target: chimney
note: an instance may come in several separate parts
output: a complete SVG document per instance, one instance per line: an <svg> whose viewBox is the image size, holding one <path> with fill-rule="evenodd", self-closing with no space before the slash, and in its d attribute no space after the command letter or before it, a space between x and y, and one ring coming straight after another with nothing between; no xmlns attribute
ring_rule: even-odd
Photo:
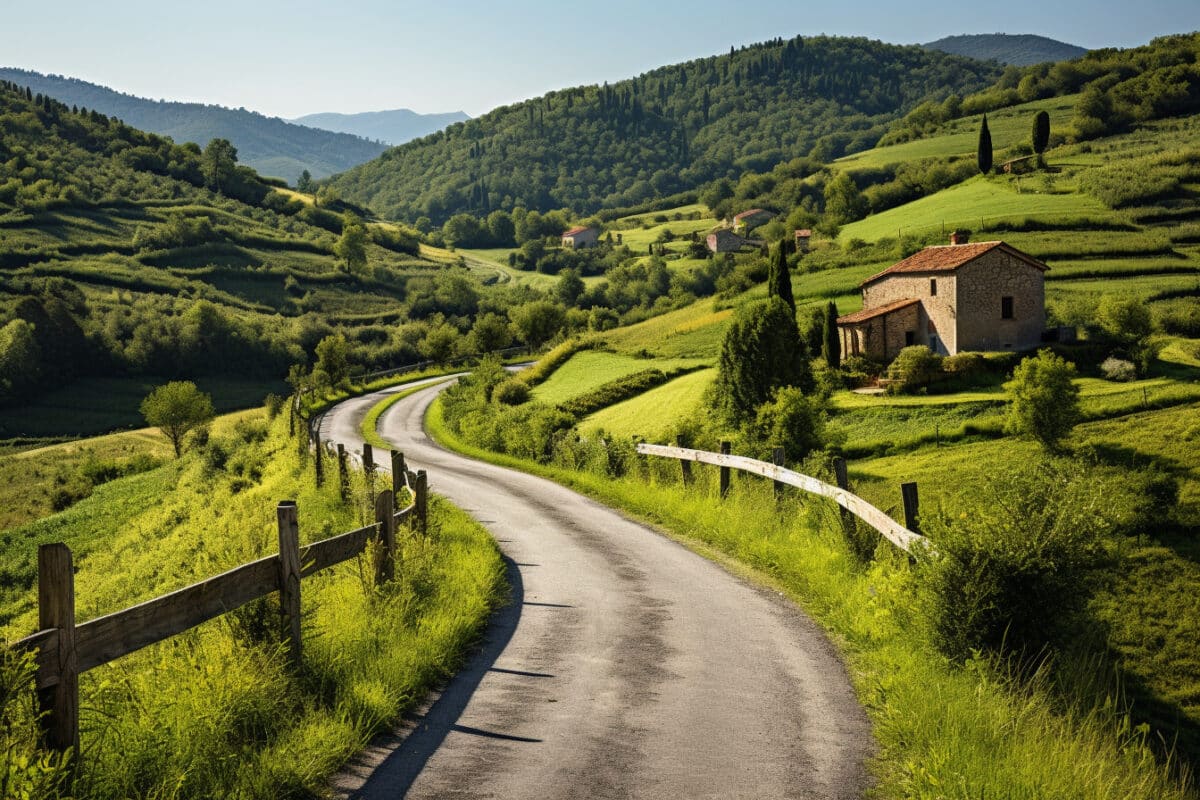
<svg viewBox="0 0 1200 800"><path fill-rule="evenodd" d="M967 244L969 241L971 231L967 230L962 229L951 232L950 241L950 245L958 245Z"/></svg>

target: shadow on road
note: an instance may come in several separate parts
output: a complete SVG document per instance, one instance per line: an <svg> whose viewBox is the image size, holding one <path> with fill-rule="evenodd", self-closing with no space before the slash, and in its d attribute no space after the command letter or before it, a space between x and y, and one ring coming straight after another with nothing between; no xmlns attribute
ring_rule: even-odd
<svg viewBox="0 0 1200 800"><path fill-rule="evenodd" d="M490 671L535 675L497 668L493 666L510 641L522 614L524 591L520 571L516 562L504 555L505 572L511 591L510 602L494 614L484 635L482 647L450 682L424 716L413 719L415 726L405 739L401 736L377 741L377 745L386 749L400 743L372 772L361 788L350 796L362 800L400 797L406 793L451 731L513 741L538 742L542 740L511 736L462 726L457 723L483 678Z"/></svg>

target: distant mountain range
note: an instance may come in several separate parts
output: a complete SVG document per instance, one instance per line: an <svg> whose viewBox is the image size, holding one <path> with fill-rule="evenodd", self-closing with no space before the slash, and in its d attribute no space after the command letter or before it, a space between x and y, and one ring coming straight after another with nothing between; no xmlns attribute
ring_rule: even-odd
<svg viewBox="0 0 1200 800"><path fill-rule="evenodd" d="M922 46L928 49L984 60L993 60L1005 64L1021 66L1075 59L1089 52L1084 48L1038 35L1026 34L1017 35L997 33L993 34L959 35L946 37Z"/></svg>
<svg viewBox="0 0 1200 800"><path fill-rule="evenodd" d="M293 183L306 168L314 178L322 178L373 159L386 149L386 145L357 136L299 125L242 108L233 109L215 105L150 100L133 96L82 80L12 68L0 68L0 77L69 105L82 107L119 118L133 127L170 137L177 143L194 142L203 146L214 138L227 138L238 149L238 161L265 175L280 177Z"/></svg>
<svg viewBox="0 0 1200 800"><path fill-rule="evenodd" d="M468 115L460 111L446 113L420 114L408 109L396 109L351 114L331 113L314 113L290 120L294 123L330 131L351 134L393 145L398 145L443 129L451 124L471 119Z"/></svg>

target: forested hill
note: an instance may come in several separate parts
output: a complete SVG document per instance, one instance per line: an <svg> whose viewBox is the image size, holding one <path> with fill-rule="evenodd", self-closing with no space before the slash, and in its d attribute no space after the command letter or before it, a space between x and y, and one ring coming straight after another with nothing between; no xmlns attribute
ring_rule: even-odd
<svg viewBox="0 0 1200 800"><path fill-rule="evenodd" d="M1023 66L1074 59L1084 55L1087 49L1039 35L1027 34L1018 35L997 33L987 34L950 36L922 45L928 49L984 60L993 60L1007 65Z"/></svg>
<svg viewBox="0 0 1200 800"><path fill-rule="evenodd" d="M777 40L660 69L612 85L575 87L512 105L394 149L332 180L343 196L391 217L413 220L426 216L438 224L459 211L479 214L516 205L539 210L568 207L583 215L604 207L629 206L691 189L713 180L811 153L824 160L873 145L890 122L927 98L974 92L998 79L999 66L912 46L896 46L859 38L800 38Z"/></svg>
<svg viewBox="0 0 1200 800"><path fill-rule="evenodd" d="M11 68L0 68L0 80L7 80L54 98L67 105L81 107L120 119L132 127L170 137L178 143L195 142L203 146L215 138L228 139L237 148L240 161L262 174L280 177L294 183L305 168L315 177L324 177L377 157L385 149L384 145L357 136L302 126L247 110L195 103L159 101L136 97L81 80Z"/></svg>
<svg viewBox="0 0 1200 800"><path fill-rule="evenodd" d="M394 145L399 145L442 129L451 124L468 120L469 116L462 111L443 113L421 114L408 109L395 109L350 114L336 113L316 113L289 120L297 124L332 131L352 134Z"/></svg>

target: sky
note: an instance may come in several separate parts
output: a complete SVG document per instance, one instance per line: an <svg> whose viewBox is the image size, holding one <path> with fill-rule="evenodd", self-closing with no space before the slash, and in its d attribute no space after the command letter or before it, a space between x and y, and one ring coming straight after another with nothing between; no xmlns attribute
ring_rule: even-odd
<svg viewBox="0 0 1200 800"><path fill-rule="evenodd" d="M284 118L329 111L346 112L408 108L424 113L462 110L475 117L495 107L570 86L620 80L663 65L724 52L732 46L797 35L855 35L901 44L919 43L961 33L1035 33L1090 48L1137 46L1163 34L1200 30L1200 0L1055 0L1011 0L980 5L962 0L868 0L812 3L801 0L762 0L749 4L710 1L609 0L602 4L575 4L545 0L433 0L351 0L341 3L300 0L211 0L188 4L159 0L47 0L14 3L0 13L0 65L80 78L138 96L241 107Z"/></svg>

